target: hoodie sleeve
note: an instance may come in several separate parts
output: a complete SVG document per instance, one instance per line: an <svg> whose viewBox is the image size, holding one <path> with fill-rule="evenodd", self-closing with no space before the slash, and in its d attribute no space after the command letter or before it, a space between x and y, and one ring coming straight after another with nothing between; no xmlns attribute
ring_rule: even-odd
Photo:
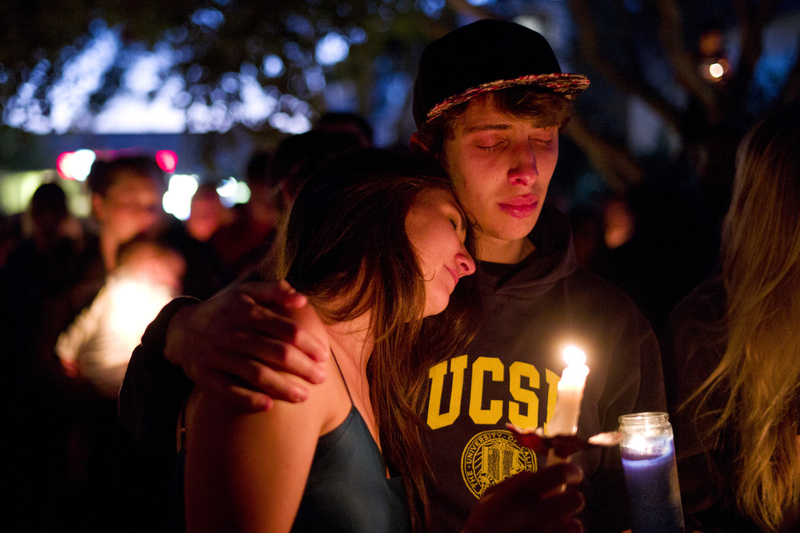
<svg viewBox="0 0 800 533"><path fill-rule="evenodd" d="M632 302L627 303L625 298L620 307L609 306L618 320L609 324L610 358L606 383L598 405L601 413L602 431L613 431L619 427L618 418L622 415L640 412L667 412L665 389L659 344L655 333L647 320ZM618 447L602 449L599 469L589 478L592 494L590 506L591 524L589 531L615 533L630 528L627 501L627 491Z"/></svg>
<svg viewBox="0 0 800 533"><path fill-rule="evenodd" d="M173 300L163 308L156 318L147 328L139 345L135 348L128 366L119 395L119 415L124 425L135 437L141 448L156 452L176 452L176 427L181 408L192 387L192 383L184 374L181 369L171 364L164 356L167 329L170 321L180 309L200 301L190 297L181 297Z"/></svg>

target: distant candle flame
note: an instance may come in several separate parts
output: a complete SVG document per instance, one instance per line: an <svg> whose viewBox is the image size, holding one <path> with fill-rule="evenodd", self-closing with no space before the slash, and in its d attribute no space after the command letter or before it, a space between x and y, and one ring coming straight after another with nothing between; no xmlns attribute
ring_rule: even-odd
<svg viewBox="0 0 800 533"><path fill-rule="evenodd" d="M725 70L723 66L719 63L714 63L709 66L709 74L714 78L721 78L724 74Z"/></svg>

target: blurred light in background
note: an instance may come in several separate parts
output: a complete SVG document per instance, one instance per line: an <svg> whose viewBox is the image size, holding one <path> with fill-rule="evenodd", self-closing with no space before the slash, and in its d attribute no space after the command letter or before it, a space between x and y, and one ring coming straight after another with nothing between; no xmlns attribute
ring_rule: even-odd
<svg viewBox="0 0 800 533"><path fill-rule="evenodd" d="M730 76L730 67L728 61L724 58L718 57L702 60L698 68L700 75L707 81L716 84L723 82Z"/></svg>
<svg viewBox="0 0 800 533"><path fill-rule="evenodd" d="M3 119L6 124L37 134L46 134L51 133L62 134L67 132L86 109L89 101L89 95L97 90L102 84L104 74L114 64L114 59L120 48L118 39L112 31L104 30L96 33L87 46L63 65L60 79L48 90L48 99L51 106L49 115L45 115L35 98L36 91L46 79L50 63L45 61L38 64L30 73L28 81L20 86L18 93L9 99L3 111Z"/></svg>
<svg viewBox="0 0 800 533"><path fill-rule="evenodd" d="M164 172L171 173L175 171L177 165L178 159L177 155L174 151L168 150L159 150L155 155L155 159L157 164Z"/></svg>
<svg viewBox="0 0 800 533"><path fill-rule="evenodd" d="M80 181L85 181L96 158L96 154L92 150L84 149L73 152L64 152L59 155L56 162L56 168L59 175L64 179Z"/></svg>
<svg viewBox="0 0 800 533"><path fill-rule="evenodd" d="M297 114L290 116L284 112L279 112L272 115L269 120L269 124L273 127L279 130L287 133L298 134L305 133L311 129L311 123L305 115Z"/></svg>
<svg viewBox="0 0 800 533"><path fill-rule="evenodd" d="M316 46L315 56L318 63L326 66L333 65L342 61L349 55L349 45L343 36L336 32L329 32L326 36L319 40Z"/></svg>
<svg viewBox="0 0 800 533"><path fill-rule="evenodd" d="M541 34L546 34L544 21L539 17L532 15L522 15L515 18L514 22L537 32Z"/></svg>
<svg viewBox="0 0 800 533"><path fill-rule="evenodd" d="M220 197L222 204L226 207L230 207L238 203L247 203L250 198L250 190L246 183L236 180L233 176L227 179L222 181L216 190Z"/></svg>
<svg viewBox="0 0 800 533"><path fill-rule="evenodd" d="M303 133L309 129L312 111L307 102L304 110L285 109L278 103L285 95L273 87L263 87L256 79L257 67L244 68L240 74L228 73L221 78L221 89L211 91L211 101L194 99L189 86L201 82L204 73L202 67L189 67L185 78L168 72L176 61L184 61L182 49L169 41L160 42L151 52L126 48L118 31L101 26L88 45L63 66L63 76L47 92L51 113L45 113L36 97L37 91L47 80L52 65L44 60L31 70L28 82L21 85L17 94L11 96L2 111L2 121L7 125L37 134L64 134L71 130L84 131L100 134L226 132L237 122L253 129L261 129L267 123L285 133ZM346 37L331 31L317 48L320 61L319 65L306 64L302 70L304 84L314 93L324 91L327 82L322 66L332 65L348 57L350 45L364 39L363 30ZM95 114L89 110L90 96L101 87L104 78L115 65L124 67L119 89L105 103L100 111ZM214 28L225 19L217 9L201 9L194 14L193 21L203 31ZM268 78L278 78L286 73L285 61L275 53L264 57L260 68ZM304 56L296 43L288 43L287 57L302 60ZM239 101L229 105L226 100L230 94L237 96ZM279 112L287 113L289 120L284 116L272 120L272 116Z"/></svg>
<svg viewBox="0 0 800 533"><path fill-rule="evenodd" d="M192 22L204 31L211 30L219 28L224 21L224 15L219 10L212 8L203 8L194 12L192 16Z"/></svg>
<svg viewBox="0 0 800 533"><path fill-rule="evenodd" d="M184 220L188 219L190 212L191 199L198 187L198 179L196 175L179 174L175 174L170 177L168 189L163 198L162 204L165 211L173 215L180 220Z"/></svg>
<svg viewBox="0 0 800 533"><path fill-rule="evenodd" d="M276 78L282 75L285 70L284 64L281 58L276 55L269 55L264 58L262 66L262 70L267 77Z"/></svg>
<svg viewBox="0 0 800 533"><path fill-rule="evenodd" d="M306 85L311 92L320 92L324 90L326 85L326 80L323 72L321 68L317 66L312 66L304 69L303 73Z"/></svg>

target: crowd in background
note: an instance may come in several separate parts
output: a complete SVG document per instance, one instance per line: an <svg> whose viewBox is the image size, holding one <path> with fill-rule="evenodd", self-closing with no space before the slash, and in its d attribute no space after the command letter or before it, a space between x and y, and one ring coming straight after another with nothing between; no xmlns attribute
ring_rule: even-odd
<svg viewBox="0 0 800 533"><path fill-rule="evenodd" d="M225 209L213 184L202 184L193 198L191 216L183 222L164 212L161 199L166 189L166 176L150 154L129 154L110 160L97 160L87 179L92 207L91 218L82 221L69 212L66 192L55 182L42 184L36 190L17 230L8 232L0 275L0 351L3 355L2 388L3 403L4 485L13 490L4 504L3 521L30 531L154 531L164 521L173 457L142 452L117 418L117 395L130 355L149 322L172 297L181 294L205 299L240 277L255 276L277 233L280 219L302 181L317 166L340 154L371 145L372 131L364 119L350 114L329 114L310 132L285 138L274 151L256 150L246 166L246 181L252 194L248 203Z"/></svg>

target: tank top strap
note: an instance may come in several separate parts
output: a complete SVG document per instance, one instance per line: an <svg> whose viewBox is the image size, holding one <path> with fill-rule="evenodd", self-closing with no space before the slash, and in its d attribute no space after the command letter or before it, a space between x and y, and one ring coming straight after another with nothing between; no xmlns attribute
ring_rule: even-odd
<svg viewBox="0 0 800 533"><path fill-rule="evenodd" d="M331 354L341 377L344 385L349 397L351 402L351 406L354 406L354 404L351 393L350 393L348 385L339 365L335 353L331 349Z"/></svg>

